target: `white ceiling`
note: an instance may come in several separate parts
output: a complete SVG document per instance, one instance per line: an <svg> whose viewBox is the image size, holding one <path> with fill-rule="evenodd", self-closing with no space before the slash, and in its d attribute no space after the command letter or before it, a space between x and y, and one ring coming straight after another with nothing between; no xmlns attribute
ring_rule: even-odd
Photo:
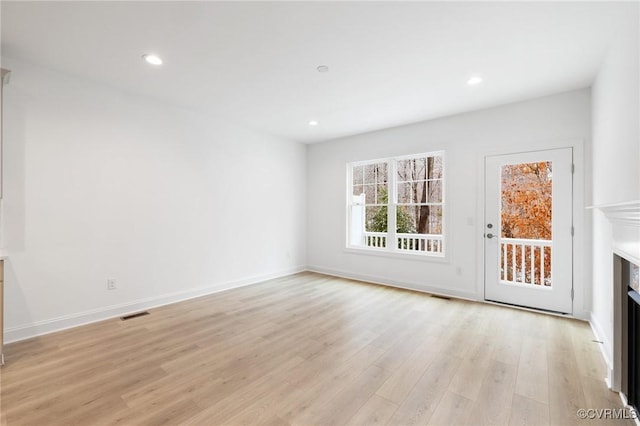
<svg viewBox="0 0 640 426"><path fill-rule="evenodd" d="M194 2L2 2L2 54L81 76L135 93L212 114L257 130L303 142L315 142L589 86L594 78L607 46L629 4L583 2L522 3L498 2ZM156 69L141 60L142 53L157 52L166 63ZM477 73L485 79L481 86L467 87L466 80ZM329 73L316 72L317 65L329 65ZM314 128L307 124L311 118L321 123Z"/></svg>

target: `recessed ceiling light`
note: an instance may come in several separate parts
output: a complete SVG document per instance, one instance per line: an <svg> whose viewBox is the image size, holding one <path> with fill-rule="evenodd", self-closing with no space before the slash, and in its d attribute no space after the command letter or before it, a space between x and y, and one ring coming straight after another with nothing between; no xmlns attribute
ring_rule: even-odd
<svg viewBox="0 0 640 426"><path fill-rule="evenodd" d="M319 122L315 120L312 120L307 123L311 126L316 126L320 123Z"/></svg>
<svg viewBox="0 0 640 426"><path fill-rule="evenodd" d="M162 65L163 61L160 57L154 54L145 54L141 57L148 63L154 65Z"/></svg>
<svg viewBox="0 0 640 426"><path fill-rule="evenodd" d="M483 80L482 78L478 76L475 76L470 78L469 79L467 82L467 85L471 86L476 85L477 85L483 82Z"/></svg>
<svg viewBox="0 0 640 426"><path fill-rule="evenodd" d="M317 67L317 71L323 73L325 73L329 71L329 67L325 65L320 65Z"/></svg>

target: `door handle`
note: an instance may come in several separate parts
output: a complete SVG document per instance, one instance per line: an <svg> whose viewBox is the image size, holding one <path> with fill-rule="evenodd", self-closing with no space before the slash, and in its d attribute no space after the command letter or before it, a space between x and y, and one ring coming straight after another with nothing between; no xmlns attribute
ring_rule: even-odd
<svg viewBox="0 0 640 426"><path fill-rule="evenodd" d="M486 234L486 236L489 240L490 239L494 238L494 235L491 233L487 233L489 234Z"/></svg>

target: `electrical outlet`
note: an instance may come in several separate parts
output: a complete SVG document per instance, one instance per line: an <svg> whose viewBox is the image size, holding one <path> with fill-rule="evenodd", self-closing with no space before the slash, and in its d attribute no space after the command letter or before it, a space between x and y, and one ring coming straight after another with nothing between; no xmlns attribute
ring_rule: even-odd
<svg viewBox="0 0 640 426"><path fill-rule="evenodd" d="M116 290L117 288L116 280L114 279L107 279L107 290Z"/></svg>

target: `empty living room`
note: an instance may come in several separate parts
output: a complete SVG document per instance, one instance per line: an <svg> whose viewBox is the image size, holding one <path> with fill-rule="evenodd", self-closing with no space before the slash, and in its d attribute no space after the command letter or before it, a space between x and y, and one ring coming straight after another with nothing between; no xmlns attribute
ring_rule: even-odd
<svg viewBox="0 0 640 426"><path fill-rule="evenodd" d="M640 1L7 1L0 3L0 425L151 425L363 425L640 425Z"/></svg>

